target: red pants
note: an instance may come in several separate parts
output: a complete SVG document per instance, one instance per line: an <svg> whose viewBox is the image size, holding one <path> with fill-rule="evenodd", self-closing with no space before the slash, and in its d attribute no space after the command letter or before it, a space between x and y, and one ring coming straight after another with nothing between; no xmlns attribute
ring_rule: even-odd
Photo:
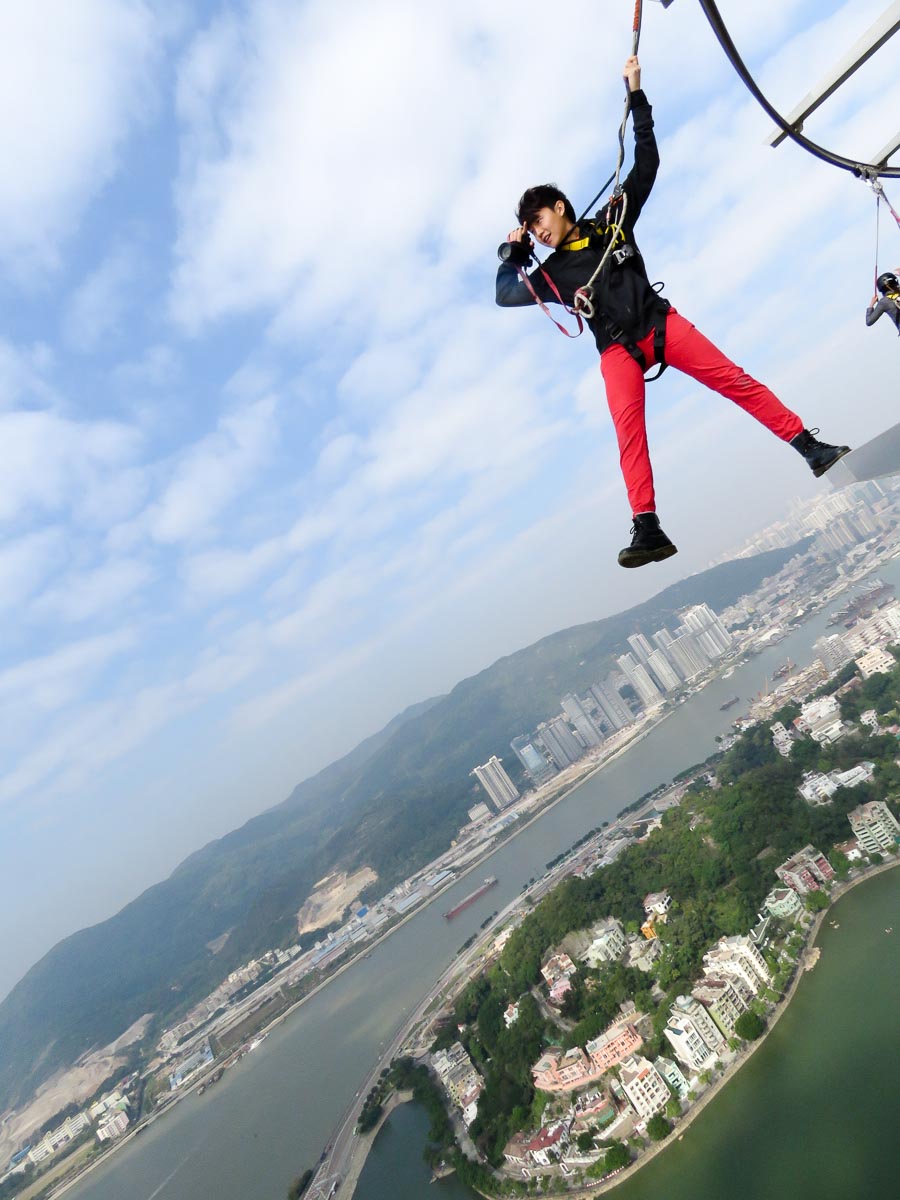
<svg viewBox="0 0 900 1200"><path fill-rule="evenodd" d="M784 406L772 392L733 363L688 321L671 308L667 319L665 353L667 363L736 403L784 441L789 441L804 429L802 419ZM652 470L648 448L645 415L645 382L642 368L621 345L615 344L601 354L601 369L619 446L621 466L633 514L656 511ZM652 330L637 345L646 358L648 369L655 361Z"/></svg>

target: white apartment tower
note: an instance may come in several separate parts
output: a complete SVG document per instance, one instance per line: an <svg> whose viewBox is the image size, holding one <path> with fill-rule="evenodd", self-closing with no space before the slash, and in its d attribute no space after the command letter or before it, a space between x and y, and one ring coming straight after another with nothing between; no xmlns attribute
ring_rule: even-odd
<svg viewBox="0 0 900 1200"><path fill-rule="evenodd" d="M492 756L487 763L475 767L471 774L477 778L498 810L502 809L519 797L519 792L496 756Z"/></svg>
<svg viewBox="0 0 900 1200"><path fill-rule="evenodd" d="M768 985L771 980L771 973L762 955L748 937L744 936L723 937L704 957L704 963L710 975L727 977L736 976L756 995L762 986Z"/></svg>
<svg viewBox="0 0 900 1200"><path fill-rule="evenodd" d="M848 820L861 848L867 853L880 853L893 850L900 839L900 826L885 802L873 801L861 805L848 814Z"/></svg>
<svg viewBox="0 0 900 1200"><path fill-rule="evenodd" d="M644 666L636 661L631 654L626 654L617 658L617 663L620 669L634 688L644 706L649 707L662 701L663 695L653 682Z"/></svg>
<svg viewBox="0 0 900 1200"><path fill-rule="evenodd" d="M665 692L671 692L680 686L681 680L664 652L659 649L655 649L649 655L646 664L647 668L656 679Z"/></svg>
<svg viewBox="0 0 900 1200"><path fill-rule="evenodd" d="M731 648L732 638L712 609L707 604L700 604L685 610L681 615L684 628L695 636L702 647L713 658L719 658Z"/></svg>
<svg viewBox="0 0 900 1200"><path fill-rule="evenodd" d="M536 732L539 739L560 769L564 768L579 760L584 752L584 747L573 734L564 717L560 716L539 725Z"/></svg>
<svg viewBox="0 0 900 1200"><path fill-rule="evenodd" d="M605 719L616 732L628 725L633 719L630 711L613 685L608 683L591 685L590 691Z"/></svg>
<svg viewBox="0 0 900 1200"><path fill-rule="evenodd" d="M580 700L573 694L569 694L563 697L561 704L564 713L588 748L599 746L603 740L603 734Z"/></svg>
<svg viewBox="0 0 900 1200"><path fill-rule="evenodd" d="M634 1055L623 1060L620 1065L620 1080L622 1087L635 1110L641 1118L648 1119L665 1107L670 1097L669 1089L661 1077L645 1057Z"/></svg>

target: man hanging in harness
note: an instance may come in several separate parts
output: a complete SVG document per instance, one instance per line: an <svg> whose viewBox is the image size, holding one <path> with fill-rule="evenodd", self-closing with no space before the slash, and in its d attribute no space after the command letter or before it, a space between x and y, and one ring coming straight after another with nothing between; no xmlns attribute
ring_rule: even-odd
<svg viewBox="0 0 900 1200"><path fill-rule="evenodd" d="M652 288L634 238L634 226L653 185L659 164L651 108L640 86L640 64L633 55L624 67L634 125L635 161L618 198L614 197L603 219L576 223L575 211L567 197L551 183L526 190L516 211L520 226L508 235L496 281L496 301L501 306L559 303L573 311L578 292L590 281L590 302L584 310L600 353L601 369L620 451L620 461L633 516L632 542L617 555L622 567L635 567L668 558L678 552L658 521L645 421L645 370L657 363L660 371L668 364L734 401L802 455L818 478L850 449L821 442L770 390L735 365ZM542 266L525 275L533 239L554 251ZM609 254L598 276L593 278L605 252Z"/></svg>
<svg viewBox="0 0 900 1200"><path fill-rule="evenodd" d="M876 279L876 286L882 297L873 296L872 301L866 312L866 325L871 326L884 314L888 315L894 323L900 336L900 281L896 272L885 272Z"/></svg>

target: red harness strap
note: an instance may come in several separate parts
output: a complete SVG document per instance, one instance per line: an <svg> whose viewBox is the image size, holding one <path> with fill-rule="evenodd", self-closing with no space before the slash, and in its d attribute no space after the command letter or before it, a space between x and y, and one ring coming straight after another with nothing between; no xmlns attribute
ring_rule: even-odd
<svg viewBox="0 0 900 1200"><path fill-rule="evenodd" d="M533 297L536 303L564 335L570 338L577 338L583 331L583 323L581 315L575 310L566 305L550 275L545 271L542 265L538 264L538 268L548 286L564 309L571 315L575 316L578 328L578 333L572 333L556 320L546 304L537 294L524 268L517 264L516 268L522 280Z"/></svg>

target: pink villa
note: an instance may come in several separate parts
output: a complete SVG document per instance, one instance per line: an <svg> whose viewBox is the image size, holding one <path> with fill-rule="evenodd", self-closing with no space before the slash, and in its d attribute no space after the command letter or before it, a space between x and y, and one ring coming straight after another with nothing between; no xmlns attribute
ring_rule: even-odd
<svg viewBox="0 0 900 1200"><path fill-rule="evenodd" d="M563 976L556 981L550 990L549 995L550 1003L555 1006L560 1006L564 1000L565 996L572 988L572 982L567 976Z"/></svg>
<svg viewBox="0 0 900 1200"><path fill-rule="evenodd" d="M601 1073L611 1068L642 1046L642 1039L635 1027L630 1021L620 1019L613 1023L598 1037L587 1043L585 1048L592 1061Z"/></svg>
<svg viewBox="0 0 900 1200"><path fill-rule="evenodd" d="M574 1090L598 1079L608 1070L630 1055L642 1045L642 1040L635 1027L631 1022L620 1018L599 1036L588 1043L584 1050L577 1046L565 1052L558 1047L549 1047L532 1068L535 1088L549 1092L565 1092Z"/></svg>

